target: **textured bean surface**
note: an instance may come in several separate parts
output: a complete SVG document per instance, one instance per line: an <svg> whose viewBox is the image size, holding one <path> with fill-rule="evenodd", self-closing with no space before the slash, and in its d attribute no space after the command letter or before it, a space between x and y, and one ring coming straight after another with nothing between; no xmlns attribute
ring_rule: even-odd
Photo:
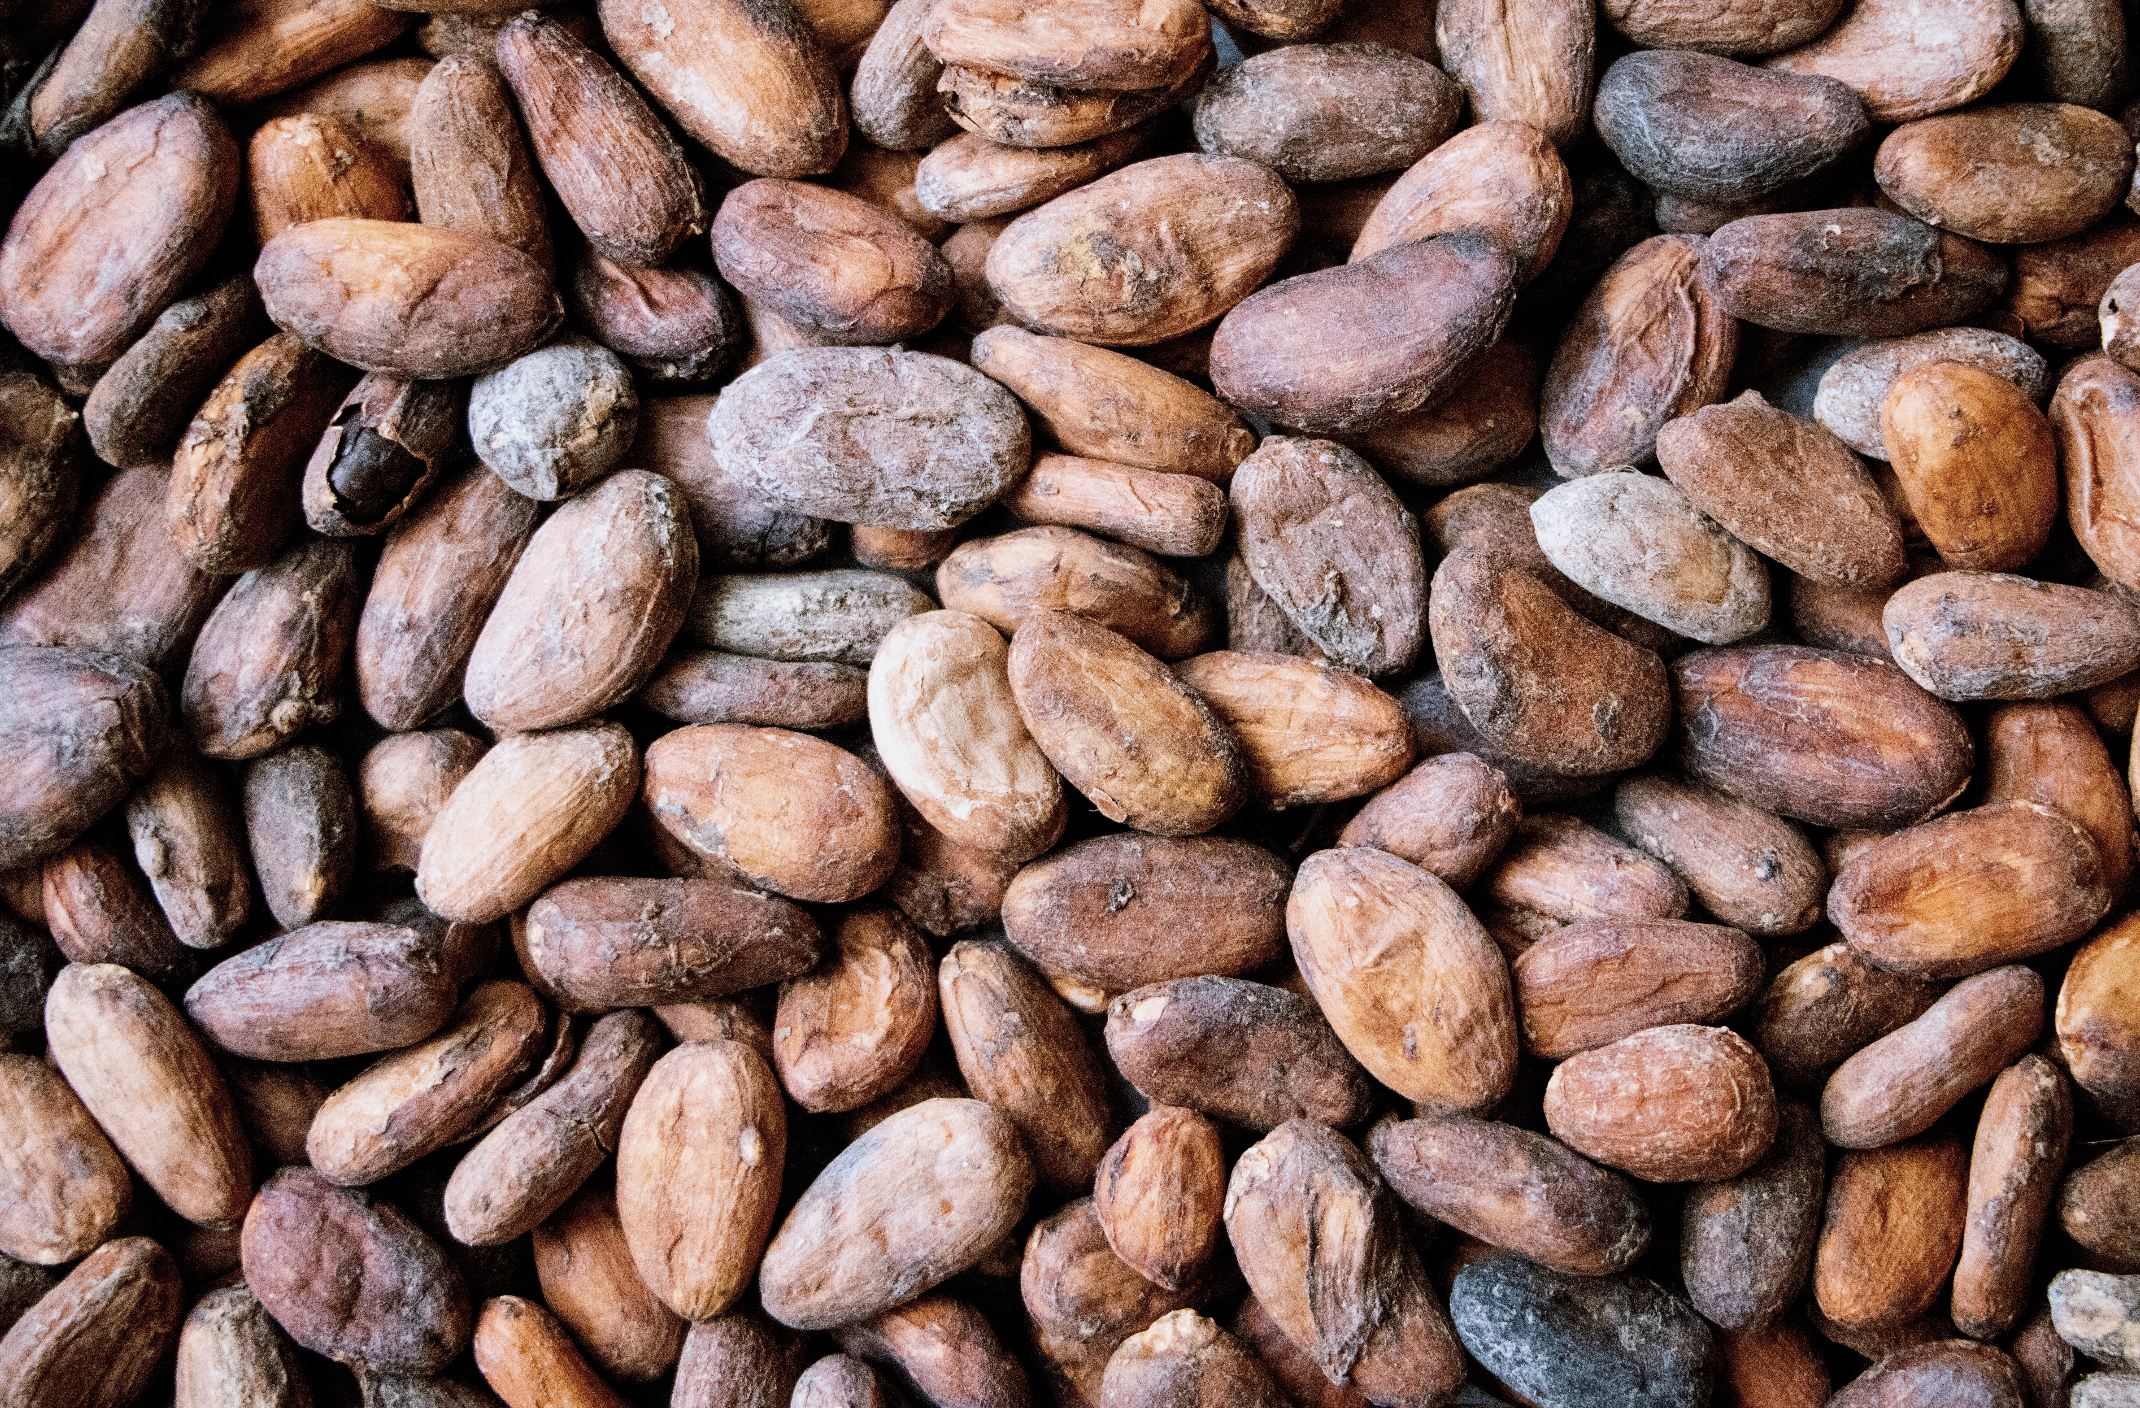
<svg viewBox="0 0 2140 1408"><path fill-rule="evenodd" d="M2140 828L2128 776L2140 696L2140 61L2115 0L597 0L0 0L0 1269L0 1408L2120 1408L2140 1401Z"/></svg>

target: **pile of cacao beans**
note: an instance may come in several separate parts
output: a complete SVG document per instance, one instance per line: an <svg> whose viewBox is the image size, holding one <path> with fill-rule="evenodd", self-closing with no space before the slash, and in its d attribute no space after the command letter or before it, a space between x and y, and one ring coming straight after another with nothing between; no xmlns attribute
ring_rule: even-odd
<svg viewBox="0 0 2140 1408"><path fill-rule="evenodd" d="M2140 698L2140 75L2117 0L559 0L0 0L0 1408L2140 1408L2140 916L2129 761Z"/></svg>

